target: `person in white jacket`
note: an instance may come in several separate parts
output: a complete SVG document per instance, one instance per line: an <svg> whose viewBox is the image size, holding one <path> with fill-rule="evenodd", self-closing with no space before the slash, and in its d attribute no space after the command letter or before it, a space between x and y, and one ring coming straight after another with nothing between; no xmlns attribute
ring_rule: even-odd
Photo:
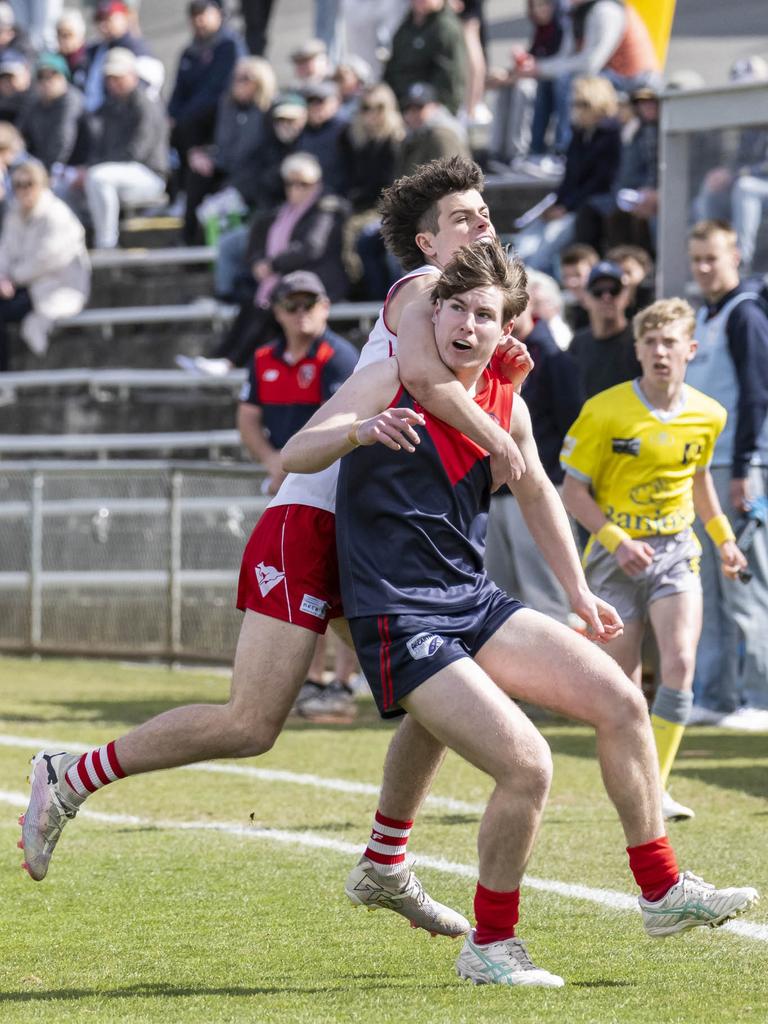
<svg viewBox="0 0 768 1024"><path fill-rule="evenodd" d="M49 332L55 320L78 314L86 303L90 288L90 266L87 254L83 227L67 205L50 192L46 168L36 159L28 158L17 163L10 172L14 200L6 214L0 236L0 370L8 369L7 324L21 321L21 335L31 350L41 357L47 350Z"/></svg>

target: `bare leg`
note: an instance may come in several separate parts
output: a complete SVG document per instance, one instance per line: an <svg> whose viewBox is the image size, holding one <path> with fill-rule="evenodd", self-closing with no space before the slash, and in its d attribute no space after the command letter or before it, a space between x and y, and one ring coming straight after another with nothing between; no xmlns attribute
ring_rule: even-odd
<svg viewBox="0 0 768 1024"><path fill-rule="evenodd" d="M317 636L313 656L307 671L307 678L314 682L321 683L324 681L324 674L325 670L327 641L325 636Z"/></svg>
<svg viewBox="0 0 768 1024"><path fill-rule="evenodd" d="M606 789L620 816L628 846L640 845L664 835L664 828L660 804L661 788L654 741L645 700L607 654L568 628L530 609L522 609L514 614L478 652L475 660L503 690L510 695L593 725L596 729L598 756Z"/></svg>
<svg viewBox="0 0 768 1024"><path fill-rule="evenodd" d="M645 630L645 624L643 620L635 619L624 623L624 634L605 645L605 651L614 659L625 674L637 687L641 686L642 666L642 643Z"/></svg>
<svg viewBox="0 0 768 1024"><path fill-rule="evenodd" d="M546 742L519 708L500 691L477 664L467 657L444 668L412 692L401 703L420 724L465 759L493 777L496 783L482 820L478 836L479 880L484 887L500 892L509 892L518 888L538 830L551 779L551 759Z"/></svg>
<svg viewBox="0 0 768 1024"><path fill-rule="evenodd" d="M664 686L674 689L688 691L692 689L696 652L702 625L702 596L699 591L681 593L658 599L650 605L649 614L659 650L661 677Z"/></svg>
<svg viewBox="0 0 768 1024"><path fill-rule="evenodd" d="M172 709L157 716L117 740L115 747L120 764L127 775L174 767L213 758L254 756L269 750L280 732L306 674L315 647L316 633L300 627L247 610L245 614L235 656L231 693L227 705L193 705Z"/></svg>
<svg viewBox="0 0 768 1024"><path fill-rule="evenodd" d="M466 101L467 112L470 118L474 116L476 107L482 102L485 92L486 68L486 62L481 40L480 25L480 18L472 18L462 23L467 54L467 69L468 75Z"/></svg>

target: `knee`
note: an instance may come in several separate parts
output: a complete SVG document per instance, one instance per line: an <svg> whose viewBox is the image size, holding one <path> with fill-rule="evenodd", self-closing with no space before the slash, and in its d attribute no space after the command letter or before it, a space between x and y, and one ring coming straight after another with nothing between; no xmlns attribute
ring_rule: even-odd
<svg viewBox="0 0 768 1024"><path fill-rule="evenodd" d="M631 729L646 725L648 720L648 706L641 689L633 684L630 680L620 673L615 685L612 689L610 698L602 701L603 724L614 730Z"/></svg>
<svg viewBox="0 0 768 1024"><path fill-rule="evenodd" d="M538 807L543 807L548 796L553 776L553 765L550 747L540 734L536 733L526 739L525 745L518 744L510 763L507 778L518 796L523 795L528 802Z"/></svg>
<svg viewBox="0 0 768 1024"><path fill-rule="evenodd" d="M245 711L240 707L231 704L227 706L229 722L227 733L228 737L229 756L239 758L254 757L268 752L274 745L280 733L283 723L261 713L256 709L252 712Z"/></svg>
<svg viewBox="0 0 768 1024"><path fill-rule="evenodd" d="M686 651L676 651L672 656L664 660L662 675L663 682L667 685L690 682L693 677L695 666L695 653Z"/></svg>

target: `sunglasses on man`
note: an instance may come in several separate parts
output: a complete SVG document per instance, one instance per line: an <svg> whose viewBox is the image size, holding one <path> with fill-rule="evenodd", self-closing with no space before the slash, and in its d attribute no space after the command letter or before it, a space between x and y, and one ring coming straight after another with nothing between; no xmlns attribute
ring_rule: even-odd
<svg viewBox="0 0 768 1024"><path fill-rule="evenodd" d="M319 296L310 296L302 298L294 297L288 297L280 302L281 307L288 313L305 312L312 310L319 300Z"/></svg>
<svg viewBox="0 0 768 1024"><path fill-rule="evenodd" d="M618 283L611 284L599 285L589 289L590 294L594 297L598 299L608 295L614 298L619 296L622 290L622 286Z"/></svg>

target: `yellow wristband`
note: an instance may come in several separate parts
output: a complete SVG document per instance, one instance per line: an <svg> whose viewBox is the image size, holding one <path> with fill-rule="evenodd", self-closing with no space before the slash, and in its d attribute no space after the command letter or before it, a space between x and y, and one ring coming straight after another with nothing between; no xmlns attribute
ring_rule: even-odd
<svg viewBox="0 0 768 1024"><path fill-rule="evenodd" d="M620 545L631 538L625 531L613 523L608 522L596 533L596 538L609 553L613 554Z"/></svg>
<svg viewBox="0 0 768 1024"><path fill-rule="evenodd" d="M355 448L361 445L358 435L358 429L360 425L359 420L348 430L347 438L350 443Z"/></svg>
<svg viewBox="0 0 768 1024"><path fill-rule="evenodd" d="M727 541L735 539L735 534L727 517L723 512L721 514L714 516L705 524L705 530L710 538L716 546L720 546Z"/></svg>

